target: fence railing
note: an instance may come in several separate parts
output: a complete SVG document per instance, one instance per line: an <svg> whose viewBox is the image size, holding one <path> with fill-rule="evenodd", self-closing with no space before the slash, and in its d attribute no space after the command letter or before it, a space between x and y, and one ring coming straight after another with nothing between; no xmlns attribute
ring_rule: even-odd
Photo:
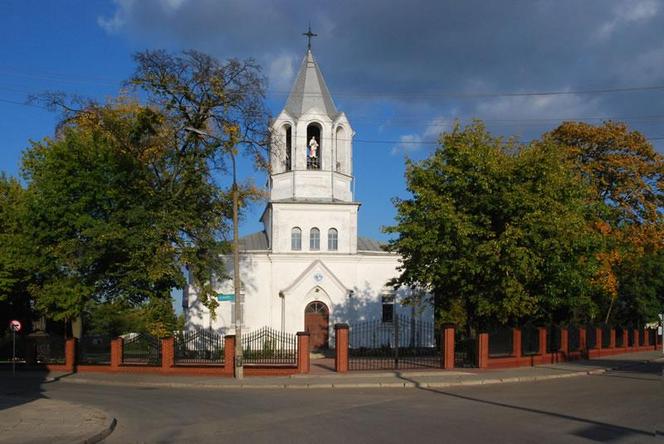
<svg viewBox="0 0 664 444"><path fill-rule="evenodd" d="M297 365L297 336L295 335L278 331L269 327L263 327L259 329L243 336L242 339L243 357L245 365L254 365L258 364L267 365Z"/></svg>
<svg viewBox="0 0 664 444"><path fill-rule="evenodd" d="M522 355L526 356L539 354L540 350L540 343L539 328L532 324L527 324L521 329L522 349Z"/></svg>
<svg viewBox="0 0 664 444"><path fill-rule="evenodd" d="M567 327L568 335L568 351L573 352L581 350L580 332L579 327L575 325L570 325Z"/></svg>
<svg viewBox="0 0 664 444"><path fill-rule="evenodd" d="M514 350L513 343L513 329L509 327L503 326L501 327L497 327L489 331L489 357L502 357L511 356Z"/></svg>
<svg viewBox="0 0 664 444"><path fill-rule="evenodd" d="M161 351L161 340L153 336L146 333L139 333L137 334L132 334L124 340L122 360L123 364L138 364L156 366L161 365L162 354Z"/></svg>
<svg viewBox="0 0 664 444"><path fill-rule="evenodd" d="M193 364L220 365L224 365L224 336L211 330L192 330L177 333L174 338L174 360L176 364Z"/></svg>
<svg viewBox="0 0 664 444"><path fill-rule="evenodd" d="M586 331L586 349L591 350L589 349L593 349L597 347L597 334L596 327L593 325L586 325L585 329Z"/></svg>
<svg viewBox="0 0 664 444"><path fill-rule="evenodd" d="M111 358L110 354L111 335L88 335L80 338L78 342L78 357L77 362L81 364L92 365L109 365Z"/></svg>

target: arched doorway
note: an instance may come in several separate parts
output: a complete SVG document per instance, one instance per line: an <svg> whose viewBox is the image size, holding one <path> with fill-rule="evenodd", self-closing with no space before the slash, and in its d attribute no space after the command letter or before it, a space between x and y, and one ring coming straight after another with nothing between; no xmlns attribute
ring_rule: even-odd
<svg viewBox="0 0 664 444"><path fill-rule="evenodd" d="M318 350L328 348L329 316L329 310L326 304L320 301L313 301L306 306L305 311L305 331L309 332L310 350Z"/></svg>

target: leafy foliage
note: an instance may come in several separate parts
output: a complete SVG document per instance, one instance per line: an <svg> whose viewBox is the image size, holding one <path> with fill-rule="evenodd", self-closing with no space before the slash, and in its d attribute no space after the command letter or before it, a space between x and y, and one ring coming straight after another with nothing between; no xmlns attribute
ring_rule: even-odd
<svg viewBox="0 0 664 444"><path fill-rule="evenodd" d="M525 317L555 320L594 314L589 278L597 267L593 255L601 245L594 231L589 229L586 217L594 211L589 203L589 189L581 178L572 172L553 144L544 142L526 146L492 137L479 122L465 128L455 127L453 131L442 136L440 146L431 157L421 162L408 161L406 177L411 199L396 199L397 224L385 230L398 236L390 242L390 249L402 255L401 275L392 284L427 288L433 296L433 303L441 320L465 324L467 329L482 328L495 323L515 322Z"/></svg>

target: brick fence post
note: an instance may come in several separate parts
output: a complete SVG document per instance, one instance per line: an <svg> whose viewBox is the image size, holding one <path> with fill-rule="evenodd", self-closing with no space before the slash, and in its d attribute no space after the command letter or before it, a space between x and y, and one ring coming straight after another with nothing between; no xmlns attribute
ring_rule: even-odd
<svg viewBox="0 0 664 444"><path fill-rule="evenodd" d="M601 328L596 328L596 346L595 348L601 351L603 347L603 329Z"/></svg>
<svg viewBox="0 0 664 444"><path fill-rule="evenodd" d="M587 346L587 339L586 328L584 327L579 327L579 351L583 353L587 351L588 347Z"/></svg>
<svg viewBox="0 0 664 444"><path fill-rule="evenodd" d="M646 347L651 345L650 343L649 330L645 328L643 333L644 335L644 344L642 345L646 346Z"/></svg>
<svg viewBox="0 0 664 444"><path fill-rule="evenodd" d="M348 354L349 344L349 328L348 324L335 324L335 371L339 373L346 373L349 369L349 358Z"/></svg>
<svg viewBox="0 0 664 444"><path fill-rule="evenodd" d="M116 338L111 340L110 348L111 346L110 355L110 366L112 370L118 370L122 363L123 359L123 350L124 342L123 338Z"/></svg>
<svg viewBox="0 0 664 444"><path fill-rule="evenodd" d="M542 356L546 354L547 348L547 331L546 327L539 327L538 330L539 343L539 347L538 354Z"/></svg>
<svg viewBox="0 0 664 444"><path fill-rule="evenodd" d="M639 340L640 338L639 331L638 329L634 329L633 332L633 349L637 351L640 346L641 345Z"/></svg>
<svg viewBox="0 0 664 444"><path fill-rule="evenodd" d="M453 369L455 365L455 324L444 324L442 332L441 344L442 350L442 369Z"/></svg>
<svg viewBox="0 0 664 444"><path fill-rule="evenodd" d="M66 371L71 372L76 372L76 360L77 338L68 338L65 343L65 361Z"/></svg>
<svg viewBox="0 0 664 444"><path fill-rule="evenodd" d="M610 331L610 341L609 348L614 349L616 346L616 333L615 328L611 328Z"/></svg>
<svg viewBox="0 0 664 444"><path fill-rule="evenodd" d="M489 333L480 333L477 337L477 360L478 368L488 368L489 354Z"/></svg>
<svg viewBox="0 0 664 444"><path fill-rule="evenodd" d="M309 373L310 369L310 364L309 341L310 337L309 332L297 332L297 365L298 373Z"/></svg>
<svg viewBox="0 0 664 444"><path fill-rule="evenodd" d="M628 345L629 341L628 336L629 338L629 330L626 328L624 328L623 331L623 348L628 349L629 347Z"/></svg>
<svg viewBox="0 0 664 444"><path fill-rule="evenodd" d="M559 351L563 353L563 357L566 359L569 352L569 332L568 328L562 328L561 326L560 331L560 347Z"/></svg>
<svg viewBox="0 0 664 444"><path fill-rule="evenodd" d="M235 342L236 338L235 335L226 335L224 339L224 373L232 377L234 375L235 361Z"/></svg>
<svg viewBox="0 0 664 444"><path fill-rule="evenodd" d="M513 346L512 355L516 358L520 358L522 354L522 333L520 328L513 328L512 330L513 342Z"/></svg>
<svg viewBox="0 0 664 444"><path fill-rule="evenodd" d="M175 362L174 337L169 337L167 338L162 338L161 341L161 365L163 371L167 371L175 366Z"/></svg>

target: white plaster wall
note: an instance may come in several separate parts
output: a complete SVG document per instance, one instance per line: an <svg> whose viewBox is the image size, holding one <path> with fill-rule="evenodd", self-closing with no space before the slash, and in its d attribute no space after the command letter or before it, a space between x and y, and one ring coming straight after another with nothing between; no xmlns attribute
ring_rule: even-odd
<svg viewBox="0 0 664 444"><path fill-rule="evenodd" d="M358 204L342 204L272 203L272 231L273 235L272 252L277 253L293 253L291 249L291 231L293 227L299 227L302 231L302 251L293 254L318 254L327 251L327 236L329 228L336 228L338 232L338 251L334 254L354 254L357 250L357 218ZM319 251L309 251L309 235L311 227L317 227L320 231L321 242Z"/></svg>
<svg viewBox="0 0 664 444"><path fill-rule="evenodd" d="M398 256L386 254L382 255L342 255L320 254L315 257L304 255L278 255L263 253L243 255L241 270L245 295L245 318L244 326L247 331L267 325L277 329L282 329L282 302L285 308L285 331L293 333L304 329L304 311L307 304L315 300L323 301L330 310L330 330L337 322L352 322L371 319L380 319L382 311L381 296L392 290L386 286L387 281L397 275ZM212 327L222 332L231 330L231 302L221 302L216 311L217 319L211 320L208 312L200 303L190 299L187 315L188 326ZM232 293L232 281L227 281L218 287L219 292ZM194 298L191 290L189 298ZM409 307L403 310L409 313Z"/></svg>

